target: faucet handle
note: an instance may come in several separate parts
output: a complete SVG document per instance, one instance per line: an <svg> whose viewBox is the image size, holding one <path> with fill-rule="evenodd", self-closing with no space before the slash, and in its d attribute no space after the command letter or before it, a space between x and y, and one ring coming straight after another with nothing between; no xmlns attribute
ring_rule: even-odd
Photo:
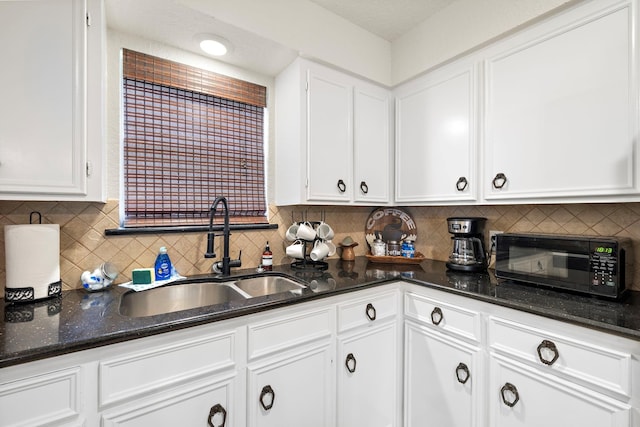
<svg viewBox="0 0 640 427"><path fill-rule="evenodd" d="M230 260L229 265L231 267L241 267L242 263L241 262L241 258L242 250L240 250L239 254L238 259L232 260Z"/></svg>

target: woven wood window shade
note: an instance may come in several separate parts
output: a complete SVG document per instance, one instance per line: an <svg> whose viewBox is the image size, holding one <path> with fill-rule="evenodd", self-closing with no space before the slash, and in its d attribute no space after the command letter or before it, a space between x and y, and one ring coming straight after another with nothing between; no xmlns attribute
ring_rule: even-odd
<svg viewBox="0 0 640 427"><path fill-rule="evenodd" d="M123 50L124 139L124 227L207 224L211 202L218 196L227 197L232 223L267 223L264 172L264 109L266 105L266 88L261 86L129 50Z"/></svg>

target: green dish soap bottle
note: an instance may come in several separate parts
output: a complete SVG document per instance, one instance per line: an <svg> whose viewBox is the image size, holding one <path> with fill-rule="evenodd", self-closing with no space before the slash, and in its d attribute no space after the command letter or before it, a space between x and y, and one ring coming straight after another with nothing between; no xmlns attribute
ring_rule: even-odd
<svg viewBox="0 0 640 427"><path fill-rule="evenodd" d="M160 247L158 255L155 262L155 277L157 281L170 279L172 275L172 265L169 256L168 256L166 247L162 246L164 247Z"/></svg>

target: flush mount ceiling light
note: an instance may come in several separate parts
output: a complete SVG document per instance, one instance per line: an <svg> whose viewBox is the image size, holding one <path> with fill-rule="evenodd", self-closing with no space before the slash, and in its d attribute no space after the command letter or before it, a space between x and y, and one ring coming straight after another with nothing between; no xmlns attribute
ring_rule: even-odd
<svg viewBox="0 0 640 427"><path fill-rule="evenodd" d="M210 34L200 34L195 37L200 47L204 52L210 55L217 56L223 56L231 51L231 45L229 41L219 36L214 35Z"/></svg>

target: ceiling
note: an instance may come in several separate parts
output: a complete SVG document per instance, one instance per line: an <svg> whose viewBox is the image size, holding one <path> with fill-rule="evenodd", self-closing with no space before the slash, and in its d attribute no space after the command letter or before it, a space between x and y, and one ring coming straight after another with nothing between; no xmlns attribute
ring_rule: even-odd
<svg viewBox="0 0 640 427"><path fill-rule="evenodd" d="M198 54L202 54L194 40L196 34L213 32L232 41L234 50L221 61L246 69L273 76L277 74L294 59L298 52L246 30L218 20L214 17L187 6L188 1L165 0L105 0L105 7L108 27L121 32L156 41ZM309 0L358 26L391 42L443 8L458 0Z"/></svg>
<svg viewBox="0 0 640 427"><path fill-rule="evenodd" d="M389 41L393 41L431 16L457 0L309 0L312 2L340 16L358 26Z"/></svg>

